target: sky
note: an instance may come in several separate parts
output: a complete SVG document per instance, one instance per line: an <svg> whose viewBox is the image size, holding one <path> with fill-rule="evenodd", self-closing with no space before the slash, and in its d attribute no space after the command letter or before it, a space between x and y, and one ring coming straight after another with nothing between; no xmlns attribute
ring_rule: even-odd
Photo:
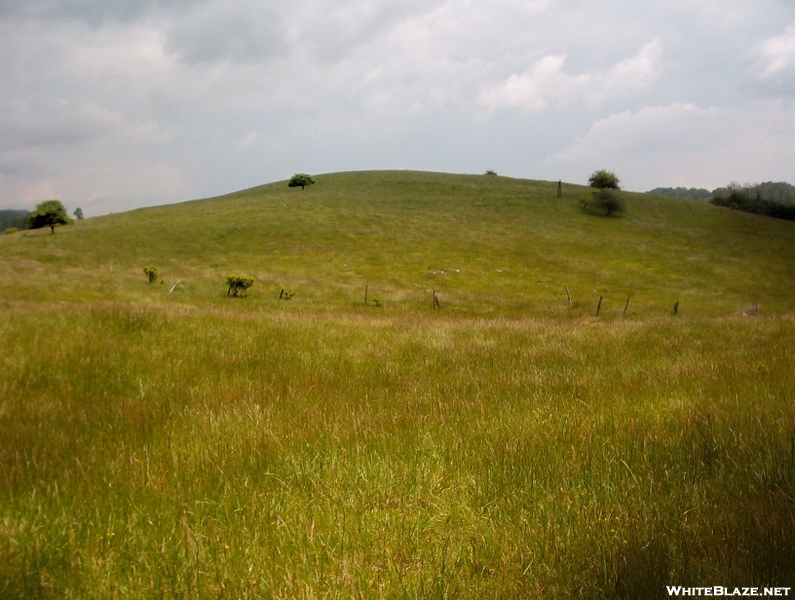
<svg viewBox="0 0 795 600"><path fill-rule="evenodd" d="M585 184L593 170L604 168L617 173L625 189L642 192L657 187L720 187L730 182L795 181L795 3L791 0L669 0L665 2L550 0L290 0L0 0L0 208L33 208L40 200L56 198L90 216L217 195L287 178L296 172L321 173L378 169L405 169L462 173L496 171L499 175Z"/></svg>

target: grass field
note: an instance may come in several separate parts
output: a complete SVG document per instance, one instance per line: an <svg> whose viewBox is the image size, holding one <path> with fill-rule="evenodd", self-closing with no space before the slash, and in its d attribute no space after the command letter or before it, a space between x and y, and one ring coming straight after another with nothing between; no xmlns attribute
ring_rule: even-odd
<svg viewBox="0 0 795 600"><path fill-rule="evenodd" d="M666 585L795 586L795 224L658 196L626 194L627 215L609 219L580 208L589 190L568 184L556 199L555 184L495 177L399 172L327 174L303 192L281 182L219 198L95 218L62 229L0 235L0 596L9 598L663 598ZM251 274L257 280L244 299L226 298L225 273ZM147 284L142 268L155 265L164 283ZM436 289L442 308L433 310L431 291ZM281 289L295 294L290 301L278 300ZM756 303L758 317L740 315Z"/></svg>

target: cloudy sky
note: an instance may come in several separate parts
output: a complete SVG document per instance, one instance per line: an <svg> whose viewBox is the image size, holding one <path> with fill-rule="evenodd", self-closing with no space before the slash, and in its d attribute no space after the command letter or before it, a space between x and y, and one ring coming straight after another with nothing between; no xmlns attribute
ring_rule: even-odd
<svg viewBox="0 0 795 600"><path fill-rule="evenodd" d="M220 194L288 177L294 173L376 169L414 169L476 174L492 168L502 175L583 183L596 168L615 170L628 190L644 191L658 186L717 187L730 182L795 181L795 3L790 0L669 0L665 2L543 0L0 0L0 208L30 208L42 199L59 198L71 209L80 205L87 216Z"/></svg>

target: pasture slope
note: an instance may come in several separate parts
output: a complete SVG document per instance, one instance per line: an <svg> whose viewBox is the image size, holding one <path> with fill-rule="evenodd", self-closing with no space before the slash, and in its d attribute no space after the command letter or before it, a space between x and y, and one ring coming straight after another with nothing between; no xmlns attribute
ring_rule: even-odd
<svg viewBox="0 0 795 600"><path fill-rule="evenodd" d="M566 183L560 199L553 183L496 177L410 172L363 172L321 175L304 191L279 182L215 198L91 218L64 228L0 236L0 598L664 598L667 586L795 586L795 224L662 196L625 193L626 215L608 218L581 208L591 190ZM224 275L252 275L257 281L243 298L227 298ZM156 266L160 279L151 285L142 271Z"/></svg>

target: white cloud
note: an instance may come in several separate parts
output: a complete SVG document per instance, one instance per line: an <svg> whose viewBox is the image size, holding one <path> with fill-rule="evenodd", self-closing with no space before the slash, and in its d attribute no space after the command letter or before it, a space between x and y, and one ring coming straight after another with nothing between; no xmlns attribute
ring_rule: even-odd
<svg viewBox="0 0 795 600"><path fill-rule="evenodd" d="M241 138L239 142L238 141L238 146L242 149L247 149L259 136L259 131L251 131Z"/></svg>
<svg viewBox="0 0 795 600"><path fill-rule="evenodd" d="M769 80L779 76L795 67L795 23L788 26L784 34L768 38L760 46L760 53L764 66L759 76L763 80Z"/></svg>
<svg viewBox="0 0 795 600"><path fill-rule="evenodd" d="M792 139L795 111L777 102L755 102L749 105L724 109L713 107L704 109L694 104L675 103L665 106L645 107L636 111L624 111L596 121L585 135L577 138L567 149L551 154L546 164L572 175L574 181L584 181L588 174L599 167L617 171L628 189L642 191L660 186L699 186L713 188L734 181L792 180L791 164L795 164L795 150Z"/></svg>
<svg viewBox="0 0 795 600"><path fill-rule="evenodd" d="M538 111L552 104L564 104L580 98L591 104L597 104L607 99L634 94L645 89L657 76L659 60L662 54L662 47L658 38L643 47L636 56L621 61L606 71L595 71L576 74L566 73L563 69L567 55L548 55L537 61L531 69L520 74L515 73L502 82L485 89L479 96L479 103L487 109L492 110L502 108L519 108L530 111Z"/></svg>

